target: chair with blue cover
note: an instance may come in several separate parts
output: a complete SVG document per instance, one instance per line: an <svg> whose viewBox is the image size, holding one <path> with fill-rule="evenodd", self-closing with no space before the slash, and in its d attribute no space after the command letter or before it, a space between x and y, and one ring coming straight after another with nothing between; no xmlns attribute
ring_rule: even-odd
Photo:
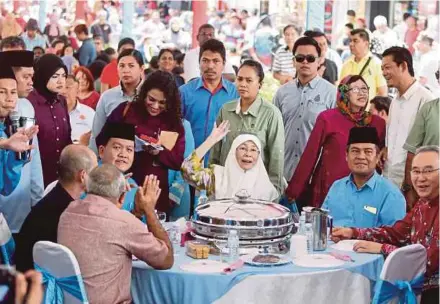
<svg viewBox="0 0 440 304"><path fill-rule="evenodd" d="M380 275L380 280L376 283L374 296L371 304L400 303L413 304L420 303L421 295L424 279L424 275L426 271L427 255L425 247L419 244L414 244L399 248L391 253L386 259Z"/></svg>
<svg viewBox="0 0 440 304"><path fill-rule="evenodd" d="M0 213L0 254L1 252L0 258L0 262L1 264L12 265L14 264L13 258L15 250L15 243L8 225L7 222L2 213Z"/></svg>
<svg viewBox="0 0 440 304"><path fill-rule="evenodd" d="M35 269L42 273L45 292L43 304L57 304L61 303L68 304L89 304L87 297L84 284L78 262L70 249L62 245L47 241L38 241L33 248L33 256Z"/></svg>

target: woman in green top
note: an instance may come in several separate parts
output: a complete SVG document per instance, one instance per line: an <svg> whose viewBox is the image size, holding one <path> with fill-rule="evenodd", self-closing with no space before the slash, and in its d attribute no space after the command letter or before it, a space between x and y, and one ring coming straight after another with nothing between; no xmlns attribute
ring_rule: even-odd
<svg viewBox="0 0 440 304"><path fill-rule="evenodd" d="M283 193L286 184L283 177L284 163L284 128L281 113L275 106L270 103L265 101L258 95L264 78L264 73L261 64L253 60L247 60L240 67L237 74L236 85L240 98L237 100L224 104L217 118L217 125L219 125L224 121L229 121L230 125L230 131L224 139L216 144L210 154L210 164L224 166L228 153L235 138L240 135L245 134L250 134L255 136L261 141L261 155L270 180L279 193Z"/></svg>

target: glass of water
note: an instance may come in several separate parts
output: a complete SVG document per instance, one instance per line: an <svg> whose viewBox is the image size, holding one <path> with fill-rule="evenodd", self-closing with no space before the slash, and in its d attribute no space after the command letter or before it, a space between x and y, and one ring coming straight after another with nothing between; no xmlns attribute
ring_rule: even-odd
<svg viewBox="0 0 440 304"><path fill-rule="evenodd" d="M156 213L159 220L162 225L163 227L164 225L164 224L166 221L166 214L165 212L157 211Z"/></svg>

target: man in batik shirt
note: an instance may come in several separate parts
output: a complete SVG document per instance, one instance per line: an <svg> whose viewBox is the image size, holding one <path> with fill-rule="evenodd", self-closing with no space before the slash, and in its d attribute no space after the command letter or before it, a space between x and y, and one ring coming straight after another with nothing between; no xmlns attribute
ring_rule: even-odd
<svg viewBox="0 0 440 304"><path fill-rule="evenodd" d="M433 303L439 303L439 146L425 146L417 150L412 163L411 172L411 179L415 190L420 198L414 207L402 220L398 221L392 226L385 226L378 228L367 228L363 229L349 228L335 228L332 235L332 239L336 242L342 239L356 239L363 240L356 243L353 248L356 252L377 253L382 253L386 257L397 248L412 244L421 244L427 249L427 264L421 302L422 304Z"/></svg>

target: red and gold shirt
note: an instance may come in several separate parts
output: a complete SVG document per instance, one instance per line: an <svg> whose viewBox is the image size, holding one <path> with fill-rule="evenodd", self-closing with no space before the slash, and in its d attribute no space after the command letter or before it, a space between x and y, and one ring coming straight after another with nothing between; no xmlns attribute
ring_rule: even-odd
<svg viewBox="0 0 440 304"><path fill-rule="evenodd" d="M427 267L425 275L424 290L432 288L438 288L439 282L439 197L429 201L420 199L415 206L402 220L398 221L392 226L385 226L378 228L368 228L364 229L354 228L354 234L353 238L382 243L382 251L386 256L396 249L407 245L416 244L421 244L427 249Z"/></svg>

